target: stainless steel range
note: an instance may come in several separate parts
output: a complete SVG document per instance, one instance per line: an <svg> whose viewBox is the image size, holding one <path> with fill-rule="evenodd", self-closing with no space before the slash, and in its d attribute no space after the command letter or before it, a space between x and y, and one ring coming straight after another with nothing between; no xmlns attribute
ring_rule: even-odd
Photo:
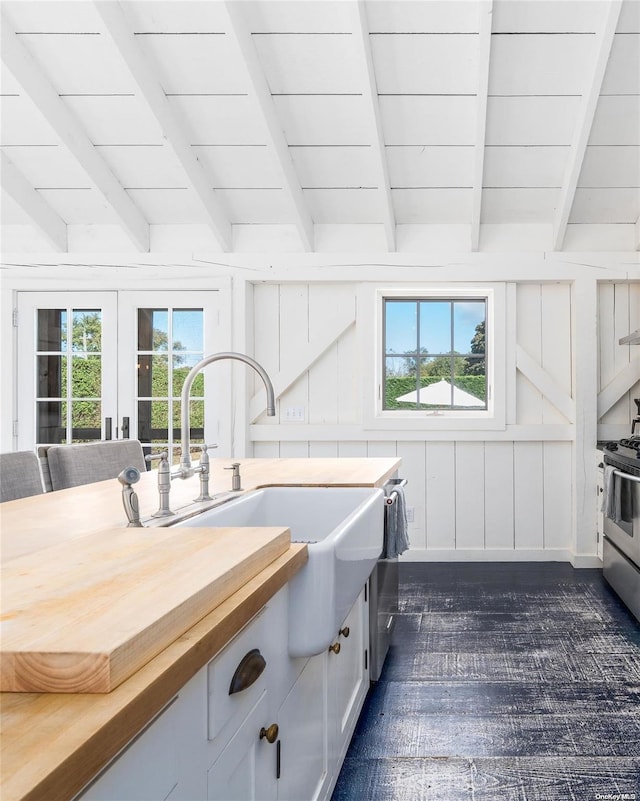
<svg viewBox="0 0 640 801"><path fill-rule="evenodd" d="M610 495L605 506L603 554L604 576L635 617L640 621L640 436L632 437L604 445L605 485Z"/></svg>

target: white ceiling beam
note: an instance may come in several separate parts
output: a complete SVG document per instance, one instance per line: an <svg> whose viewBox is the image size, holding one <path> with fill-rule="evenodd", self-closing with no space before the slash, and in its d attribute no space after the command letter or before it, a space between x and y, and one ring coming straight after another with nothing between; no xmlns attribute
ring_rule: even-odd
<svg viewBox="0 0 640 801"><path fill-rule="evenodd" d="M266 129L268 147L275 156L286 192L294 215L294 219L305 250L313 252L314 234L313 221L309 213L301 186L292 161L287 142L278 117L268 84L258 58L257 52L252 41L251 31L247 28L242 9L245 3L228 0L224 4L227 15L226 33L237 49L245 68L253 97L257 101Z"/></svg>
<svg viewBox="0 0 640 801"><path fill-rule="evenodd" d="M52 208L43 197L27 180L14 164L7 157L3 151L1 154L0 179L2 187L24 211L29 217L35 226L46 238L57 252L63 252L67 251L67 225Z"/></svg>
<svg viewBox="0 0 640 801"><path fill-rule="evenodd" d="M364 0L359 0L351 8L353 20L352 28L360 62L363 66L364 79L362 92L367 123L367 127L371 132L370 140L373 153L377 184L381 194L385 238L388 251L393 252L396 247L396 223L390 185L376 81L370 42L369 29Z"/></svg>
<svg viewBox="0 0 640 801"><path fill-rule="evenodd" d="M2 59L15 78L84 170L95 188L103 196L118 218L120 223L138 250L149 251L149 224L102 158L82 127L29 53L19 40L6 17L2 14Z"/></svg>
<svg viewBox="0 0 640 801"><path fill-rule="evenodd" d="M96 2L95 6L104 24L106 32L119 52L139 90L138 96L146 105L162 129L167 144L172 150L186 174L190 186L204 210L209 225L223 250L230 251L232 246L231 224L193 151L180 121L172 109L164 91L157 78L153 68L145 57L137 43L133 32L128 24L120 3L109 0Z"/></svg>
<svg viewBox="0 0 640 801"><path fill-rule="evenodd" d="M470 237L470 249L476 252L479 248L485 149L487 106L488 97L493 5L492 0L488 0L479 4L478 45L478 56L476 106L476 124L473 173Z"/></svg>
<svg viewBox="0 0 640 801"><path fill-rule="evenodd" d="M609 0L602 28L596 35L594 46L594 59L591 69L586 74L586 90L582 96L580 109L569 153L559 200L554 221L553 241L555 250L562 250L567 226L581 170L604 77L614 37L623 0Z"/></svg>

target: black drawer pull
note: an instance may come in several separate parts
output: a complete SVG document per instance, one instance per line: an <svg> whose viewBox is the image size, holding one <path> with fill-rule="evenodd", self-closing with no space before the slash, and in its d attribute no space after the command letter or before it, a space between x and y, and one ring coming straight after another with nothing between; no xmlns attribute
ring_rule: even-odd
<svg viewBox="0 0 640 801"><path fill-rule="evenodd" d="M229 689L229 695L235 694L244 690L251 686L263 672L266 666L266 661L258 649L253 649L244 656L240 662L232 678Z"/></svg>

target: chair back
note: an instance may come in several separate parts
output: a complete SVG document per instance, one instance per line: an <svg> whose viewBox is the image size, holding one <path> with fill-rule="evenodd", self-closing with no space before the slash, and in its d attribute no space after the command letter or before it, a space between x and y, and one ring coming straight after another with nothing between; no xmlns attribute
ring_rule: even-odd
<svg viewBox="0 0 640 801"><path fill-rule="evenodd" d="M31 496L42 494L44 490L38 457L33 451L19 451L0 454L0 502L8 501Z"/></svg>
<svg viewBox="0 0 640 801"><path fill-rule="evenodd" d="M141 443L136 440L110 440L74 445L53 445L48 448L47 455L52 487L53 491L87 484L114 478L126 467L135 466L142 472L147 470Z"/></svg>

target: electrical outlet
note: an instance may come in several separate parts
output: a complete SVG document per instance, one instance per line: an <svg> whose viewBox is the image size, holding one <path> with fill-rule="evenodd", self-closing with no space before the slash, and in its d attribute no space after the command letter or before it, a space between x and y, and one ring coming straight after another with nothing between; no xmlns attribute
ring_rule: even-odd
<svg viewBox="0 0 640 801"><path fill-rule="evenodd" d="M415 518L415 507L410 507L409 505L406 509L407 522L410 523L414 522Z"/></svg>
<svg viewBox="0 0 640 801"><path fill-rule="evenodd" d="M285 413L284 418L285 422L304 422L305 418L305 406L297 406L295 407L285 407Z"/></svg>

